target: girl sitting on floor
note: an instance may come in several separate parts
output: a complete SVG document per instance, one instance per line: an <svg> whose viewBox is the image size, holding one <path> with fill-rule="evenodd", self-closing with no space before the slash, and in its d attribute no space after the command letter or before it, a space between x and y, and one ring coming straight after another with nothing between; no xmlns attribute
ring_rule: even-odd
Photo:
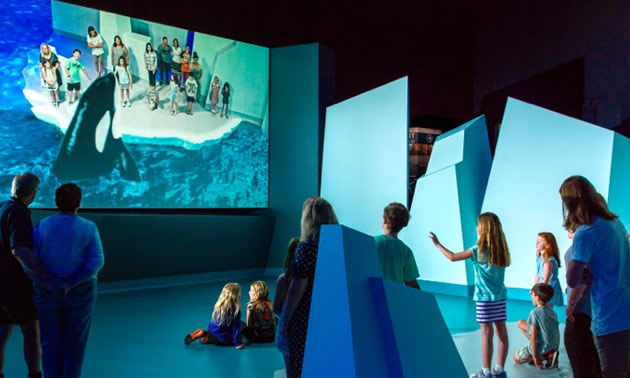
<svg viewBox="0 0 630 378"><path fill-rule="evenodd" d="M276 320L273 311L272 301L268 299L269 293L269 288L265 281L256 281L251 285L249 293L250 297L250 301L247 306L247 324L242 334L250 341L254 342L265 343L273 342L275 337L276 325Z"/></svg>
<svg viewBox="0 0 630 378"><path fill-rule="evenodd" d="M197 339L200 339L201 343L206 344L229 345L233 345L238 349L242 349L246 346L242 343L241 330L241 308L240 301L241 291L240 286L236 283L228 283L224 287L214 308L207 332L200 328L185 336L185 344L189 345Z"/></svg>

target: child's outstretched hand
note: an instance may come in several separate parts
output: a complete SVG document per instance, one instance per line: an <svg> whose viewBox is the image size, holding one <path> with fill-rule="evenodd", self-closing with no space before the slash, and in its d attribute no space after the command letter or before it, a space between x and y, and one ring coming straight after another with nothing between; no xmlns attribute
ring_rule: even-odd
<svg viewBox="0 0 630 378"><path fill-rule="evenodd" d="M430 232L429 235L429 237L436 247L440 245L440 243L436 235L432 232Z"/></svg>

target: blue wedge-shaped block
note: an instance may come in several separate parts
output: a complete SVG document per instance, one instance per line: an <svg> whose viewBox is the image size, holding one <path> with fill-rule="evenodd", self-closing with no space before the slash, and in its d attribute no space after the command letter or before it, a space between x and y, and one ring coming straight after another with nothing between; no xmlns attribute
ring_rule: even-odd
<svg viewBox="0 0 630 378"><path fill-rule="evenodd" d="M461 251L474 245L477 239L476 228L476 219L480 212L491 163L491 158L485 119L481 116L468 122L453 130L437 138L426 174L417 181L411 208L411 220L400 236L414 252L422 280L459 285L455 293L466 295L473 282L470 262L454 264L447 260L433 245L428 236L429 232L435 232L439 237L441 242L451 250ZM439 291L439 287L432 288Z"/></svg>
<svg viewBox="0 0 630 378"><path fill-rule="evenodd" d="M343 226L322 226L315 276L302 377L340 377L347 378L396 377L462 377L467 374L433 296L397 283L383 280L377 256L373 237Z"/></svg>
<svg viewBox="0 0 630 378"><path fill-rule="evenodd" d="M388 377L388 372L385 357L389 352L385 347L377 330L378 326L376 313L377 309L370 294L368 277L381 277L381 269L378 261L373 237L361 233L346 227L337 225L333 226L322 226L317 261L302 376L306 378L313 377Z"/></svg>
<svg viewBox="0 0 630 378"><path fill-rule="evenodd" d="M464 377L468 375L433 295L404 286L379 278L370 278L370 285L374 301L378 309L379 330L388 351L387 360L390 377L410 378L415 377Z"/></svg>

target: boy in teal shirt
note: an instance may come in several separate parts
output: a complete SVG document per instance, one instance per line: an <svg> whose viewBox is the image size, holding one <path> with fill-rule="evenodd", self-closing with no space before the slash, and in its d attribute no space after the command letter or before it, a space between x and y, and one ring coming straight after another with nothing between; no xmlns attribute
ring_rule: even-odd
<svg viewBox="0 0 630 378"><path fill-rule="evenodd" d="M86 69L83 64L80 60L81 52L79 49L74 49L72 58L68 59L65 68L68 77L67 84L67 88L69 95L69 104L71 104L79 99L81 87L80 71L83 71L87 78L90 79ZM76 93L73 100L73 90Z"/></svg>
<svg viewBox="0 0 630 378"><path fill-rule="evenodd" d="M533 304L537 306L530 314L527 321L520 319L517 324L519 328L530 341L527 345L523 346L513 357L514 361L519 364L529 362L533 362L538 368L557 366L558 349L560 340L559 327L559 323L555 312L549 302L554 297L554 289L549 284L539 283L534 286L530 292Z"/></svg>
<svg viewBox="0 0 630 378"><path fill-rule="evenodd" d="M405 206L399 203L390 203L384 210L382 225L385 234L375 236L375 244L377 253L383 274L383 278L404 284L410 287L420 289L417 279L419 276L417 265L412 251L405 243L398 239L398 234L403 227L407 226L410 216L408 211Z"/></svg>

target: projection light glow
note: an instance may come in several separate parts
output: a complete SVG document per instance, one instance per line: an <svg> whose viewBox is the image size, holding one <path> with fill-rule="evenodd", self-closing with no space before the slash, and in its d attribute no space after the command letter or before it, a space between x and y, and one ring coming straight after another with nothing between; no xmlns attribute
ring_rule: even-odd
<svg viewBox="0 0 630 378"><path fill-rule="evenodd" d="M321 195L333 205L339 219L348 226L365 233L374 235L382 233L381 222L384 207L393 202L407 203L408 161L408 83L405 77L340 103L327 108L322 164Z"/></svg>
<svg viewBox="0 0 630 378"><path fill-rule="evenodd" d="M630 201L627 194L630 190L627 168L630 164L630 140L609 130L532 105L510 98L507 104L482 209L496 213L501 219L511 254L512 264L506 270L505 281L506 287L529 289L533 283L533 275L536 270L535 244L538 232L552 232L557 239L562 256L571 243L562 225L562 202L558 191L563 181L569 176L580 175L586 177L607 200L612 211L619 215L626 227L630 219ZM564 263L559 273L562 288L566 288Z"/></svg>

